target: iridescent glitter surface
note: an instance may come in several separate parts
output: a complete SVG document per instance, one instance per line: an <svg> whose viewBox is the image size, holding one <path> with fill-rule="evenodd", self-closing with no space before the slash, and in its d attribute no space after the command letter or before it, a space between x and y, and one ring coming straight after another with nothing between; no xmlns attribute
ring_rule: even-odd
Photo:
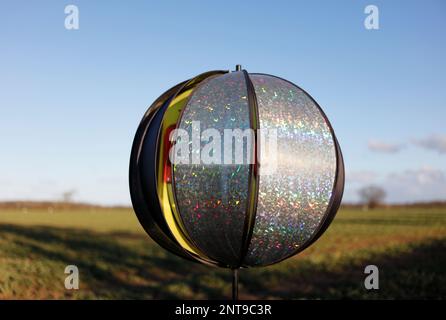
<svg viewBox="0 0 446 320"><path fill-rule="evenodd" d="M256 219L252 238L244 265L256 266L271 264L280 260L297 251L317 230L326 212L332 193L336 172L336 153L333 138L329 128L322 114L312 100L301 90L288 82L272 76L251 74L250 77L254 85L258 101L260 128L277 129L277 168L274 173L264 176L260 170L259 191ZM274 161L274 154L263 154L260 169L270 161Z"/></svg>
<svg viewBox="0 0 446 320"><path fill-rule="evenodd" d="M186 230L197 246L210 257L231 265L236 265L239 261L240 257L244 224L247 205L249 177L249 167L244 156L245 164L202 164L175 164L174 169L174 185L179 212ZM206 81L195 90L183 112L178 127L187 130L191 138L193 127L192 121L200 121L201 132L209 128L215 128L220 134L223 143L224 129L245 129L250 128L246 81L242 72L232 72ZM201 141L201 152L206 145L209 141ZM190 144L191 154L199 151ZM221 163L223 163L223 146L221 152Z"/></svg>

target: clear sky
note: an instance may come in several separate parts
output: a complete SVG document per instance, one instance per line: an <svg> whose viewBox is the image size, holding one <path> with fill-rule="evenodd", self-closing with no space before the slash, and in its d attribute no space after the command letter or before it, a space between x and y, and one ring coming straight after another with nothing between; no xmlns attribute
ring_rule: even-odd
<svg viewBox="0 0 446 320"><path fill-rule="evenodd" d="M332 123L344 154L347 179L344 200L357 201L357 189L370 183L382 186L388 193L387 200L393 202L446 199L446 1L440 1L208 1L4 1L0 1L0 200L26 199L49 200L60 198L63 191L75 190L75 200L106 204L130 204L128 185L128 162L133 137L142 116L153 100L173 85L207 70L233 69L235 64L242 64L248 71L274 74L294 82L310 93L322 107ZM379 7L379 30L366 30L364 8L370 3ZM65 30L65 5L74 4L79 8L79 30Z"/></svg>

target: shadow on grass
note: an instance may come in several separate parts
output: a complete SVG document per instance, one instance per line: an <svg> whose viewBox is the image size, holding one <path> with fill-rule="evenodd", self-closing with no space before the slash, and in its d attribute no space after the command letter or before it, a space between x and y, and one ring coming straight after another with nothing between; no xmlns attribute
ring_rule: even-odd
<svg viewBox="0 0 446 320"><path fill-rule="evenodd" d="M98 233L86 230L37 226L29 227L5 224L0 224L0 238L6 238L21 249L21 256L50 263L60 269L48 271L63 273L63 266L71 264L77 265L81 274L81 284L85 284L90 293L87 297L130 299L174 299L189 298L224 299L230 297L230 274L228 270L216 269L185 261L164 251L146 237L128 233ZM354 258L347 258L335 262L329 258L319 263L312 262L304 258L298 258L267 268L241 270L241 298L332 298L446 298L446 245L444 241L437 240L414 245L403 252L390 252L378 255L369 254ZM380 290L368 291L364 289L364 267L368 264L376 264L380 270ZM50 282L49 287L55 286Z"/></svg>

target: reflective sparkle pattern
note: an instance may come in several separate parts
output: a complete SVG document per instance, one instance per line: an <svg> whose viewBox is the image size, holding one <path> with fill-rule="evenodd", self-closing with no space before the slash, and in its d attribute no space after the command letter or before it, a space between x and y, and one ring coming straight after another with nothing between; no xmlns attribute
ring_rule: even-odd
<svg viewBox="0 0 446 320"><path fill-rule="evenodd" d="M323 116L311 98L300 89L286 81L272 76L255 74L249 75L254 85L258 101L260 129L277 129L277 169L272 175L263 175L261 170L263 166L274 160L274 154L262 154L260 169L259 192L256 219L252 238L244 264L254 266L272 264L292 254L316 232L326 212L332 193L336 171L336 153L332 134Z"/></svg>
<svg viewBox="0 0 446 320"><path fill-rule="evenodd" d="M244 164L204 164L201 160L200 164L175 164L174 169L174 182L177 204L185 229L198 247L210 257L231 265L236 265L240 259L242 239L247 204L249 176L249 164ZM218 130L223 141L224 129L245 129L250 128L246 81L242 72L233 72L207 80L194 91L183 112L178 127L186 130L191 138L193 128L192 121L200 121L201 131L211 128ZM201 150L209 141L201 141ZM191 153L201 151L192 149L192 142L190 146ZM223 163L223 149L221 155Z"/></svg>

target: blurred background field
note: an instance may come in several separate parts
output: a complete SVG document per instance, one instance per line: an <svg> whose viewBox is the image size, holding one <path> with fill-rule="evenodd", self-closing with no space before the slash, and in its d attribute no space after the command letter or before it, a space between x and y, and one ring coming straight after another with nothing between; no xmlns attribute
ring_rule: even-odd
<svg viewBox="0 0 446 320"><path fill-rule="evenodd" d="M230 297L230 272L185 261L163 250L147 236L140 226L132 210L128 208L108 208L83 206L42 205L38 206L0 206L0 299L165 299L225 299ZM279 264L266 268L240 270L240 298L245 299L257 298L264 299L365 299L446 298L446 207L419 206L415 207L390 207L364 211L360 208L342 208L326 233L314 245L295 257ZM378 265L380 272L380 290L369 290L364 289L364 267L371 264ZM76 264L80 272L80 289L69 291L64 288L65 265Z"/></svg>

